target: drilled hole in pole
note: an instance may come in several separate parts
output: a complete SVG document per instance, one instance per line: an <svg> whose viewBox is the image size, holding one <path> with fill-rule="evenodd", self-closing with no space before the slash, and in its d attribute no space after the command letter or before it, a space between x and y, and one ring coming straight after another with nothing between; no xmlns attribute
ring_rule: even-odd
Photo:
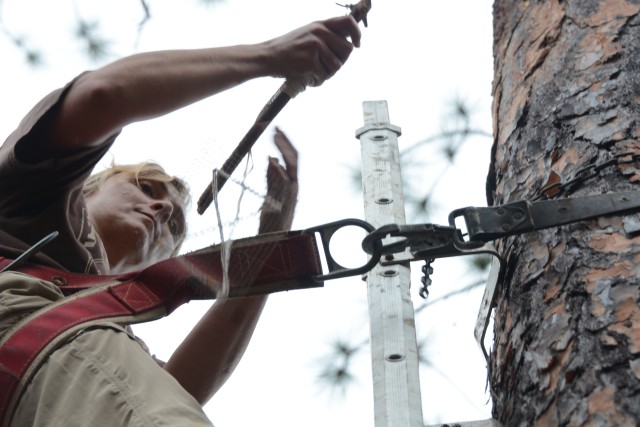
<svg viewBox="0 0 640 427"><path fill-rule="evenodd" d="M392 277L398 275L398 272L394 270L385 270L380 273L383 277Z"/></svg>
<svg viewBox="0 0 640 427"><path fill-rule="evenodd" d="M391 362L396 362L400 361L404 359L404 356L400 354L392 354L388 356L385 359Z"/></svg>
<svg viewBox="0 0 640 427"><path fill-rule="evenodd" d="M376 203L381 204L387 204L391 203L393 199L388 198L384 197L383 197L376 200Z"/></svg>
<svg viewBox="0 0 640 427"><path fill-rule="evenodd" d="M382 141L387 139L387 136L382 134L377 134L373 136L372 135L372 139L376 141Z"/></svg>

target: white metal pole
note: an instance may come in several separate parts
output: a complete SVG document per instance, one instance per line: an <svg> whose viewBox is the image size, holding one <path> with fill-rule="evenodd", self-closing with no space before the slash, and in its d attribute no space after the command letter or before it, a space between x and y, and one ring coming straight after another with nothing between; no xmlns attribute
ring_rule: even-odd
<svg viewBox="0 0 640 427"><path fill-rule="evenodd" d="M379 264L366 275L368 291L374 396L375 427L423 427L417 344L415 329L415 314L410 295L410 269L408 264L385 266ZM386 101L367 101L363 103L364 126L356 131L356 137L360 139L362 156L362 174L365 214L365 219L376 227L392 223L405 224L404 202L397 139L401 132L399 127L390 124Z"/></svg>

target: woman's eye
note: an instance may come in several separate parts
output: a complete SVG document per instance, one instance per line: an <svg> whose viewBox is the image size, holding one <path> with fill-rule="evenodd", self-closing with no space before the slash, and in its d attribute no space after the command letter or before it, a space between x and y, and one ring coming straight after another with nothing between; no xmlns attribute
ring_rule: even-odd
<svg viewBox="0 0 640 427"><path fill-rule="evenodd" d="M145 181L139 181L138 183L138 187L140 188L143 193L151 197L153 196L153 187L149 182Z"/></svg>

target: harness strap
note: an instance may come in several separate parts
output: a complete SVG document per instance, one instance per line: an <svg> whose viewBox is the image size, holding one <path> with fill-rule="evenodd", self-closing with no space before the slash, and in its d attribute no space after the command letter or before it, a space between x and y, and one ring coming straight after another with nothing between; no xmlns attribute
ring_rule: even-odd
<svg viewBox="0 0 640 427"><path fill-rule="evenodd" d="M215 299L222 282L221 249L218 245L185 255L165 260L140 271L117 276L83 275L32 264L21 267L19 272L55 283L68 296L33 313L8 331L0 341L0 418L3 426L8 426L24 389L40 366L53 351L62 345L74 334L81 330L107 321L127 324L145 322L163 317L185 302L194 299ZM230 286L229 297L256 295L288 290L321 287L323 283L313 278L322 272L314 235L298 232L283 232L266 234L233 242L228 270ZM11 260L2 260L6 264Z"/></svg>

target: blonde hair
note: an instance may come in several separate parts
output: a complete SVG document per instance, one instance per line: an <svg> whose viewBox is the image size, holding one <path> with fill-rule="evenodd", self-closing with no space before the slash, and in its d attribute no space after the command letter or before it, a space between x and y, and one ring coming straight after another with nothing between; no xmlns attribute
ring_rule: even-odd
<svg viewBox="0 0 640 427"><path fill-rule="evenodd" d="M85 180L83 187L83 195L87 197L99 190L106 180L115 175L122 173L127 174L132 177L138 182L141 179L156 181L172 185L177 191L182 201L185 212L192 201L187 183L183 180L175 176L170 175L158 164L154 162L142 162L137 164L118 165L113 164L108 168L92 175ZM187 231L187 225L185 221L183 234L178 237L172 256L177 255L186 237Z"/></svg>

